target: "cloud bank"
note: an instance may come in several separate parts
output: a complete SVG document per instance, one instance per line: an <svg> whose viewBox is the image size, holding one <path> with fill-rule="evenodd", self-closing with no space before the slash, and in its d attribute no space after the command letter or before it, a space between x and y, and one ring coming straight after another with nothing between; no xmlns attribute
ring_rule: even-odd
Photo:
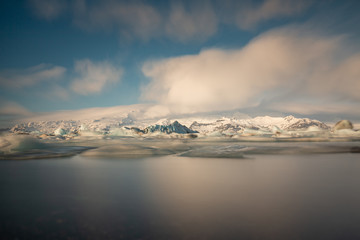
<svg viewBox="0 0 360 240"><path fill-rule="evenodd" d="M346 106L356 103L360 103L360 51L350 52L346 47L346 39L342 36L325 36L295 26L291 26L265 33L256 38L243 48L230 50L218 49L206 49L195 55L190 55L146 62L142 70L145 76L149 78L150 82L144 89L142 93L143 99L153 101L168 106L174 112L186 113L236 109L240 108L259 107L266 109L278 110L285 109L284 102L288 106L293 103L297 106L293 112L301 106L306 109L307 103L318 102L322 104L336 104L341 101Z"/></svg>
<svg viewBox="0 0 360 240"><path fill-rule="evenodd" d="M305 12L309 7L312 0L297 1L287 0L278 0L246 1L227 0L173 1L152 4L146 1L133 1L95 0L91 1L83 0L68 1L50 0L29 0L30 5L37 16L43 19L52 20L66 15L70 16L74 25L83 30L93 32L103 31L114 32L120 35L120 38L131 39L140 39L147 42L150 39L166 37L179 42L200 41L204 41L216 34L220 24L234 25L243 30L252 30L256 28L259 23L269 20L283 18L291 18Z"/></svg>

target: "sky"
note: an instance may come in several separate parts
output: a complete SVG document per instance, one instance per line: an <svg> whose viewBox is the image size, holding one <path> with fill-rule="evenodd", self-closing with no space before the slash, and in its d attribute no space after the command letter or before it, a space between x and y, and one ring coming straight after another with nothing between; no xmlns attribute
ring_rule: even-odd
<svg viewBox="0 0 360 240"><path fill-rule="evenodd" d="M253 115L282 115L309 116L330 120L346 118L360 120L360 1L269 0L249 1L224 0L202 1L175 1L57 0L37 0L9 1L0 2L0 115L4 120L27 116L42 112L146 103L154 104L163 112L179 114L220 111L238 111Z"/></svg>

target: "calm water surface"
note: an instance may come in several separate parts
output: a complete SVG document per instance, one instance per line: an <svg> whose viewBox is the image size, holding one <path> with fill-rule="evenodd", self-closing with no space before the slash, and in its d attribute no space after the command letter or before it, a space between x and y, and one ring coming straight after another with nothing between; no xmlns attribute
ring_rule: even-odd
<svg viewBox="0 0 360 240"><path fill-rule="evenodd" d="M292 155L253 155L244 159L196 158L170 156L130 160L87 158L77 156L72 158L20 161L0 161L0 231L2 239L360 239L360 154L344 154Z"/></svg>

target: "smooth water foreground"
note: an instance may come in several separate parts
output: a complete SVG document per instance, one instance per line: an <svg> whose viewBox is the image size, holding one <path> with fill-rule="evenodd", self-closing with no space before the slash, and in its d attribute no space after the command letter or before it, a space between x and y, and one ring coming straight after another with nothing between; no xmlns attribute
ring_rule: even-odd
<svg viewBox="0 0 360 240"><path fill-rule="evenodd" d="M0 227L1 239L360 239L360 155L356 153L329 154L251 155L241 159L223 158L192 158L173 155L149 158L135 159L88 158L81 156L65 158L19 161L0 161Z"/></svg>

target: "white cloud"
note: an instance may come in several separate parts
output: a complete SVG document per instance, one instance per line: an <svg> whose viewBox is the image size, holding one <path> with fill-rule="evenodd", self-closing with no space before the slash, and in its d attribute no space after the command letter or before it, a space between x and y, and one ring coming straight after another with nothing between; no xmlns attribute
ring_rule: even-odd
<svg viewBox="0 0 360 240"><path fill-rule="evenodd" d="M198 54L147 62L143 67L143 73L150 79L150 83L144 89L142 96L145 100L155 101L161 104L169 106L172 112L200 112L241 108L255 107L267 101L271 102L277 109L281 109L282 102L295 102L299 99L306 99L310 102L315 101L325 101L329 104L344 99L353 102L360 103L360 64L360 53L349 54L345 47L344 38L337 36L322 36L294 26L262 34L243 48L231 50L213 49L204 50Z"/></svg>
<svg viewBox="0 0 360 240"><path fill-rule="evenodd" d="M47 20L52 20L58 17L65 11L67 6L67 2L63 0L29 0L31 6L34 12L38 17L43 18Z"/></svg>
<svg viewBox="0 0 360 240"><path fill-rule="evenodd" d="M17 88L22 88L36 85L43 82L55 81L62 77L67 70L63 67L59 66L55 66L48 64L41 64L25 69L14 69L2 70L0 73L0 85L4 87Z"/></svg>
<svg viewBox="0 0 360 240"><path fill-rule="evenodd" d="M194 40L204 40L216 33L218 21L217 17L210 3L205 1L201 4L192 3L185 9L184 5L180 2L170 4L170 8L162 11L158 8L149 4L138 2L120 2L108 0L91 3L82 0L78 0L74 7L74 24L85 30L90 31L106 30L110 31L114 30L119 32L120 37L131 38L136 37L144 40L148 40L152 38L157 38L166 36L174 40L184 42Z"/></svg>
<svg viewBox="0 0 360 240"><path fill-rule="evenodd" d="M202 40L206 39L216 33L217 29L218 20L216 15L212 7L209 3L205 3L201 5L192 5L188 11L186 10L184 6L181 2L176 2L178 3L173 3L171 9L168 21L165 27L166 33L171 37L175 39L183 42L195 39Z"/></svg>
<svg viewBox="0 0 360 240"><path fill-rule="evenodd" d="M280 18L285 17L289 17L300 14L309 7L311 2L308 0L297 1L289 0L265 0L259 5L255 6L249 5L240 7L239 11L235 15L235 20L237 25L242 29L251 29L255 27L260 23L267 20Z"/></svg>
<svg viewBox="0 0 360 240"><path fill-rule="evenodd" d="M76 77L71 84L71 89L75 92L79 94L86 95L100 93L103 89L109 85L117 84L121 79L123 72L122 68L118 68L114 66L110 63L106 61L95 63L87 59L83 60L75 62L75 72L80 75L77 79Z"/></svg>
<svg viewBox="0 0 360 240"><path fill-rule="evenodd" d="M78 77L74 76L70 83L70 86L64 88L64 80L61 84L57 81L63 79L66 68L59 66L55 66L48 64L41 64L25 69L9 69L0 71L0 86L6 88L18 91L19 90L24 90L28 87L37 87L41 85L40 91L37 89L31 89L33 95L42 96L49 98L58 98L64 100L70 99L70 90L83 95L96 94L102 92L107 86L118 83L121 79L123 72L122 68L113 66L110 62L105 61L101 62L93 62L87 59L84 60L76 61L74 65L74 73Z"/></svg>
<svg viewBox="0 0 360 240"><path fill-rule="evenodd" d="M161 17L158 11L150 5L139 2L123 2L107 0L95 2L96 3L91 4L83 0L77 0L74 5L74 24L83 29L88 31L99 30L110 30L115 29L123 36L134 36L146 40L157 34L158 29L161 23Z"/></svg>
<svg viewBox="0 0 360 240"><path fill-rule="evenodd" d="M266 104L266 109L270 111L274 110L274 111L286 113L295 113L303 115L319 115L323 114L340 115L348 114L349 115L360 115L360 109L358 108L359 102L353 101L331 101L329 98L327 102L325 100L311 98L306 100L303 99L295 101L293 100L289 100L281 102L273 102Z"/></svg>
<svg viewBox="0 0 360 240"><path fill-rule="evenodd" d="M311 5L312 0L295 1L289 0L266 0L258 2L248 1L223 0L221 1L214 0L186 1L171 1L160 6L141 1L94 0L95 1L79 0L70 1L62 0L29 0L32 8L39 17L48 20L53 20L66 13L71 17L74 25L86 31L96 31L115 32L119 34L121 39L131 40L135 38L145 41L155 38L161 38L166 37L176 41L184 42L195 41L203 41L216 34L219 25L223 23L231 25L235 25L244 30L254 29L259 23L273 19L293 17L302 13Z"/></svg>

